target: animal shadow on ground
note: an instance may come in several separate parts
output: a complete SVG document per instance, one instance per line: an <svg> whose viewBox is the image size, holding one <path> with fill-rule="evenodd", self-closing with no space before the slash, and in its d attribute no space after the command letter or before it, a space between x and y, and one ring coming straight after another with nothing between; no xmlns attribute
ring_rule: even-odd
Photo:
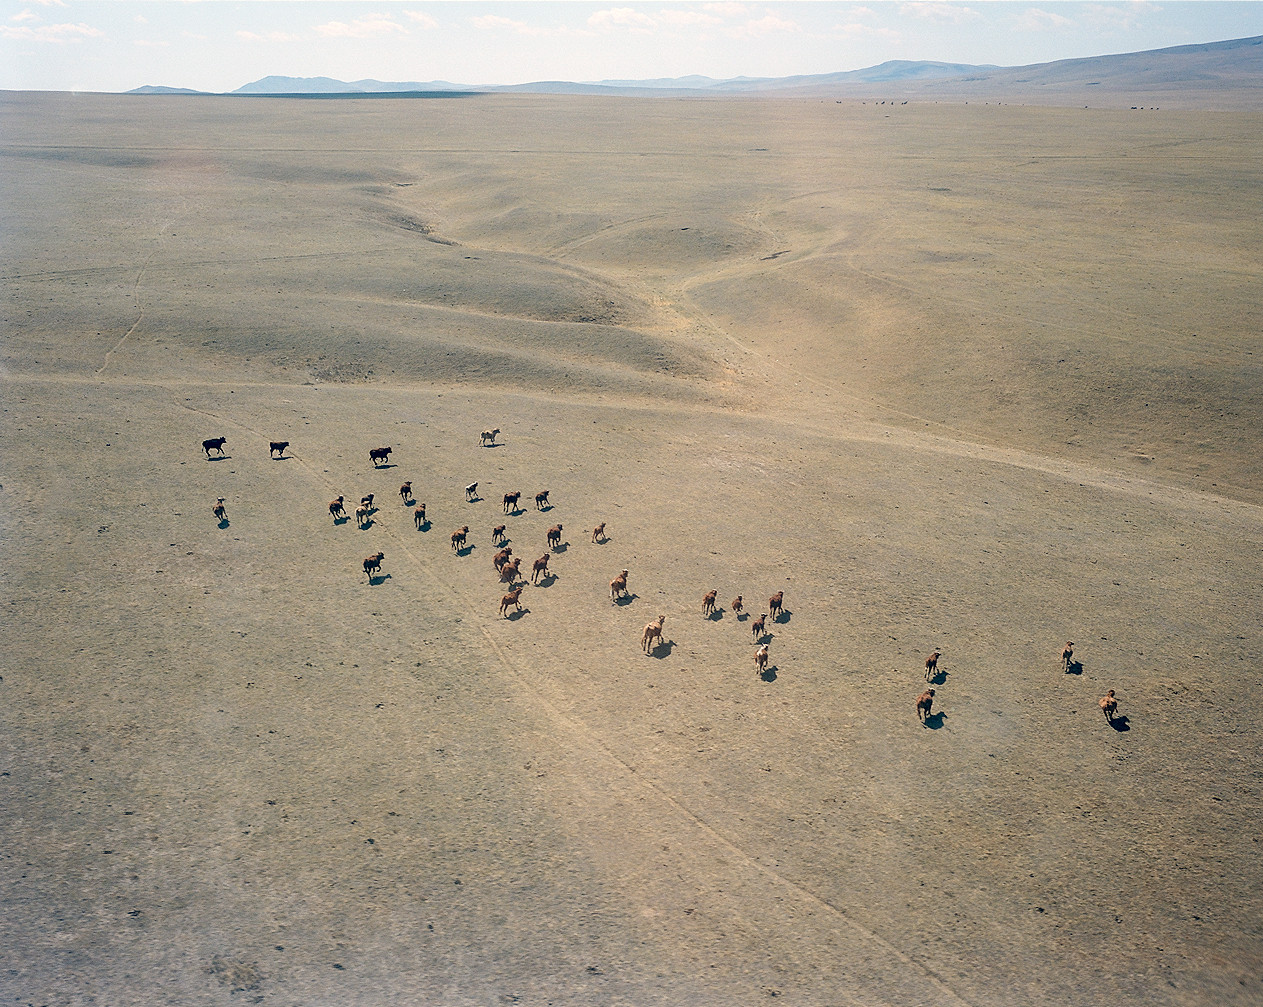
<svg viewBox="0 0 1263 1007"><path fill-rule="evenodd" d="M431 522L427 518L417 529L422 532L428 532L431 526Z"/></svg>
<svg viewBox="0 0 1263 1007"><path fill-rule="evenodd" d="M1111 727L1117 732L1123 733L1130 730L1129 718L1125 715L1120 715L1115 717L1109 722Z"/></svg>
<svg viewBox="0 0 1263 1007"><path fill-rule="evenodd" d="M771 683L777 681L777 666L769 666L769 667L760 672L759 676L762 681L767 683Z"/></svg>
<svg viewBox="0 0 1263 1007"><path fill-rule="evenodd" d="M510 621L516 621L518 620L530 612L529 607L524 607L519 610L516 609L507 613L506 618Z"/></svg>
<svg viewBox="0 0 1263 1007"><path fill-rule="evenodd" d="M659 659L662 659L670 656L675 645L673 640L660 641L649 651L649 656Z"/></svg>
<svg viewBox="0 0 1263 1007"><path fill-rule="evenodd" d="M718 607L705 617L710 621L718 621L723 619L723 609Z"/></svg>
<svg viewBox="0 0 1263 1007"><path fill-rule="evenodd" d="M221 529L227 529L230 524L229 520L225 517L219 521L218 526Z"/></svg>
<svg viewBox="0 0 1263 1007"><path fill-rule="evenodd" d="M562 542L551 548L554 553L562 553L568 550L569 542Z"/></svg>
<svg viewBox="0 0 1263 1007"><path fill-rule="evenodd" d="M466 498L466 502L473 503L482 502L484 498L476 493L472 496Z"/></svg>
<svg viewBox="0 0 1263 1007"><path fill-rule="evenodd" d="M787 609L782 609L773 620L777 624L790 622L793 613Z"/></svg>
<svg viewBox="0 0 1263 1007"><path fill-rule="evenodd" d="M520 516L526 512L524 509L517 505L513 510L506 512L509 516L513 516L515 517Z"/></svg>
<svg viewBox="0 0 1263 1007"><path fill-rule="evenodd" d="M944 726L945 712L932 713L923 721L924 727L935 730L942 728Z"/></svg>
<svg viewBox="0 0 1263 1007"><path fill-rule="evenodd" d="M1065 673L1075 675L1083 675L1083 667L1082 663L1076 660L1071 660L1067 666Z"/></svg>
<svg viewBox="0 0 1263 1007"><path fill-rule="evenodd" d="M359 527L362 531L371 529L375 523L370 515L366 519Z"/></svg>
<svg viewBox="0 0 1263 1007"><path fill-rule="evenodd" d="M540 578L535 586L546 588L551 586L557 581L557 576L554 572L549 572Z"/></svg>
<svg viewBox="0 0 1263 1007"><path fill-rule="evenodd" d="M334 526L340 526L348 522L349 517L344 515L345 516L335 517L334 520Z"/></svg>
<svg viewBox="0 0 1263 1007"><path fill-rule="evenodd" d="M457 550L456 554L463 557L468 555L477 547L472 542Z"/></svg>
<svg viewBox="0 0 1263 1007"><path fill-rule="evenodd" d="M208 457L207 461L215 462L219 462L224 461L231 460L232 456L224 454L226 455L219 455Z"/></svg>
<svg viewBox="0 0 1263 1007"><path fill-rule="evenodd" d="M536 508L541 512L545 513L552 510L554 505L550 503L546 503L541 507Z"/></svg>
<svg viewBox="0 0 1263 1007"><path fill-rule="evenodd" d="M774 640L775 634L769 632L765 632L755 639L755 645L769 644Z"/></svg>
<svg viewBox="0 0 1263 1007"><path fill-rule="evenodd" d="M272 461L287 461L292 459L293 455L280 455L278 456L274 455L270 457Z"/></svg>
<svg viewBox="0 0 1263 1007"><path fill-rule="evenodd" d="M369 582L370 586L377 586L381 584L386 580L391 578L391 574L387 573L385 574L381 574L370 577Z"/></svg>
<svg viewBox="0 0 1263 1007"><path fill-rule="evenodd" d="M624 594L615 599L615 604L622 606L630 604L639 597L634 593L630 593L628 594Z"/></svg>
<svg viewBox="0 0 1263 1007"><path fill-rule="evenodd" d="M945 683L948 676L948 672L944 670L937 670L932 676L927 679L927 682L932 685L941 685Z"/></svg>
<svg viewBox="0 0 1263 1007"><path fill-rule="evenodd" d="M387 461L387 462L380 464L374 463L373 467L377 470L384 470L393 468L397 467L396 463L391 463Z"/></svg>
<svg viewBox="0 0 1263 1007"><path fill-rule="evenodd" d="M746 621L749 617L749 613L743 611L736 615L737 621L742 622Z"/></svg>

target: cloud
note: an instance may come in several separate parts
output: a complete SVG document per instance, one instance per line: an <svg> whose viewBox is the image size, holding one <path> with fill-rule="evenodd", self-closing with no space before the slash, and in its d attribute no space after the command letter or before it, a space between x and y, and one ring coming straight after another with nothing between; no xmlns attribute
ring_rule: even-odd
<svg viewBox="0 0 1263 1007"><path fill-rule="evenodd" d="M907 2L900 5L900 12L906 15L944 23L960 24L981 19L981 13L971 8L957 4L942 2Z"/></svg>
<svg viewBox="0 0 1263 1007"><path fill-rule="evenodd" d="M543 27L534 25L497 15L481 15L472 18L471 23L480 30L504 30L531 37L555 37L559 36L582 37L590 37L594 34L590 31L565 27Z"/></svg>
<svg viewBox="0 0 1263 1007"><path fill-rule="evenodd" d="M1142 0L1122 4L1089 4L1079 9L1083 20L1089 25L1098 29L1120 31L1133 30L1141 26L1144 16L1158 10L1158 5Z"/></svg>
<svg viewBox="0 0 1263 1007"><path fill-rule="evenodd" d="M748 20L743 24L727 29L724 33L734 38L748 38L761 37L778 32L796 32L802 30L796 22L785 20L771 13L761 18Z"/></svg>
<svg viewBox="0 0 1263 1007"><path fill-rule="evenodd" d="M252 41L287 42L300 41L302 36L276 31L260 34L243 30L238 30L235 35L243 40Z"/></svg>
<svg viewBox="0 0 1263 1007"><path fill-rule="evenodd" d="M12 16L10 20L14 22L20 22L34 20L39 20L39 16L29 10L24 10Z"/></svg>
<svg viewBox="0 0 1263 1007"><path fill-rule="evenodd" d="M142 24L148 24L149 22L147 18L144 15L138 14L133 19L135 23Z"/></svg>
<svg viewBox="0 0 1263 1007"><path fill-rule="evenodd" d="M721 18L714 15L694 10L686 10L664 9L658 13L657 17L660 23L667 25L717 25L723 22Z"/></svg>
<svg viewBox="0 0 1263 1007"><path fill-rule="evenodd" d="M1035 32L1061 29L1072 25L1073 23L1070 19L1056 13L1036 8L1030 8L1014 20L1014 25L1017 30Z"/></svg>
<svg viewBox="0 0 1263 1007"><path fill-rule="evenodd" d="M736 2L711 2L702 4L702 9L711 14L726 18L736 19L748 16L749 8L747 4Z"/></svg>
<svg viewBox="0 0 1263 1007"><path fill-rule="evenodd" d="M68 5L64 0L33 0L33 2L43 6L59 6L64 7Z"/></svg>
<svg viewBox="0 0 1263 1007"><path fill-rule="evenodd" d="M854 22L842 25L835 25L832 30L835 34L848 38L880 38L892 40L899 40L902 36L897 30L881 27L873 27Z"/></svg>
<svg viewBox="0 0 1263 1007"><path fill-rule="evenodd" d="M64 23L34 27L18 27L0 26L0 38L8 38L26 41L58 43L77 42L90 37L103 37L105 33L84 23L71 24Z"/></svg>
<svg viewBox="0 0 1263 1007"><path fill-rule="evenodd" d="M595 29L621 28L636 32L651 32L657 30L658 24L655 18L639 10L625 7L619 7L595 12L587 20L588 26Z"/></svg>
<svg viewBox="0 0 1263 1007"><path fill-rule="evenodd" d="M389 15L379 14L369 14L349 23L333 21L320 25L314 26L313 30L318 34L327 37L364 38L377 38L396 33L407 35L407 29L393 20Z"/></svg>
<svg viewBox="0 0 1263 1007"><path fill-rule="evenodd" d="M438 21L427 13L418 11L404 10L403 12L406 17L413 22L426 29L433 29L438 27Z"/></svg>

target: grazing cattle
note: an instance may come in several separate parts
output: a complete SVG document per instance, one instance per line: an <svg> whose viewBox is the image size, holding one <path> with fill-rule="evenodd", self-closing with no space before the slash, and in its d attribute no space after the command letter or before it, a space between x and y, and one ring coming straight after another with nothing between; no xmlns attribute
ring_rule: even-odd
<svg viewBox="0 0 1263 1007"><path fill-rule="evenodd" d="M659 615L657 620L649 623L645 626L642 632L642 649L648 654L656 645L655 641L661 641L663 625L665 621L665 615Z"/></svg>
<svg viewBox="0 0 1263 1007"><path fill-rule="evenodd" d="M610 582L610 594L612 603L619 597L628 594L627 588L628 570L625 569Z"/></svg>
<svg viewBox="0 0 1263 1007"><path fill-rule="evenodd" d="M219 437L203 440L202 446L209 459L211 450L215 450L221 457L224 453L223 448L226 442L226 437Z"/></svg>
<svg viewBox="0 0 1263 1007"><path fill-rule="evenodd" d="M775 623L782 611L783 595L783 591L778 591L775 595L771 596L768 601L769 613Z"/></svg>
<svg viewBox="0 0 1263 1007"><path fill-rule="evenodd" d="M399 495L406 506L411 497L412 493L412 484L410 480L402 484L399 489Z"/></svg>
<svg viewBox="0 0 1263 1007"><path fill-rule="evenodd" d="M717 590L713 590L704 595L702 602L703 606L703 612L705 616L709 616L713 614L715 610L715 605L717 594Z"/></svg>
<svg viewBox="0 0 1263 1007"><path fill-rule="evenodd" d="M520 568L520 558L515 558L507 563L501 568L500 575L501 582L512 584L518 580Z"/></svg>
<svg viewBox="0 0 1263 1007"><path fill-rule="evenodd" d="M329 512L335 521L347 517L344 505L344 497L340 494L336 499L330 502L329 507Z"/></svg>
<svg viewBox="0 0 1263 1007"><path fill-rule="evenodd" d="M542 510L546 506L551 506L549 503L549 490L543 490L535 495L535 504L538 510Z"/></svg>
<svg viewBox="0 0 1263 1007"><path fill-rule="evenodd" d="M374 494L370 493L361 498L361 506L371 510L373 507Z"/></svg>
<svg viewBox="0 0 1263 1007"><path fill-rule="evenodd" d="M213 513L216 519L222 522L227 520L226 513L226 509L224 505L224 498L220 497L217 501L213 508Z"/></svg>
<svg viewBox="0 0 1263 1007"><path fill-rule="evenodd" d="M478 481L465 486L465 494L467 501L471 501L477 499L477 493Z"/></svg>
<svg viewBox="0 0 1263 1007"><path fill-rule="evenodd" d="M427 523L426 510L426 505L422 503L414 509L414 523L419 531Z"/></svg>
<svg viewBox="0 0 1263 1007"><path fill-rule="evenodd" d="M503 596L500 606L500 614L507 618L508 614L507 610L510 605L515 606L517 611L521 611L520 598L523 588L517 588Z"/></svg>
<svg viewBox="0 0 1263 1007"><path fill-rule="evenodd" d="M532 583L537 583L540 575L548 576L548 570L549 554L546 553L541 557L533 562Z"/></svg>
<svg viewBox="0 0 1263 1007"><path fill-rule="evenodd" d="M504 513L511 513L516 511L521 492L517 491L512 493L505 494L503 498L503 507Z"/></svg>
<svg viewBox="0 0 1263 1007"><path fill-rule="evenodd" d="M743 612L743 599L741 595L739 595L730 603L730 607L734 614L739 614Z"/></svg>
<svg viewBox="0 0 1263 1007"><path fill-rule="evenodd" d="M753 637L756 641L761 638L764 634L765 629L766 613L757 617L752 623L752 631Z"/></svg>
<svg viewBox="0 0 1263 1007"><path fill-rule="evenodd" d="M357 522L357 526L362 528L366 526L370 518L371 512L371 508L362 504L355 511L355 515Z"/></svg>
<svg viewBox="0 0 1263 1007"><path fill-rule="evenodd" d="M935 691L934 689L928 689L917 698L916 707L919 718L923 723L927 720L931 713Z"/></svg>
<svg viewBox="0 0 1263 1007"><path fill-rule="evenodd" d="M493 559L493 565L497 572L500 572L508 561L513 551L511 547L505 547L496 553Z"/></svg>
<svg viewBox="0 0 1263 1007"><path fill-rule="evenodd" d="M370 581L375 573L380 573L381 563L384 558L384 553L379 552L365 558L363 562L363 568L366 575Z"/></svg>
<svg viewBox="0 0 1263 1007"><path fill-rule="evenodd" d="M1117 709L1117 701L1115 697L1115 690L1111 689L1099 701L1099 705L1107 722L1113 723Z"/></svg>
<svg viewBox="0 0 1263 1007"><path fill-rule="evenodd" d="M765 643L756 650L753 660L756 667L756 676L762 677L766 671L769 658L769 645Z"/></svg>
<svg viewBox="0 0 1263 1007"><path fill-rule="evenodd" d="M1064 648L1061 656L1061 660L1063 667L1067 672L1070 670L1073 660L1073 642L1067 642Z"/></svg>
<svg viewBox="0 0 1263 1007"><path fill-rule="evenodd" d="M549 548L556 548L560 546L563 527L560 523L547 531L547 544Z"/></svg>
<svg viewBox="0 0 1263 1007"><path fill-rule="evenodd" d="M270 450L269 454L270 458L273 454L283 458L285 450L289 447L289 441L276 442L270 442Z"/></svg>
<svg viewBox="0 0 1263 1007"><path fill-rule="evenodd" d="M506 526L502 524L494 527L492 531L492 540L493 544L502 544L506 541L507 537L505 532Z"/></svg>
<svg viewBox="0 0 1263 1007"><path fill-rule="evenodd" d="M605 524L603 521L593 529L591 539L594 544L605 540Z"/></svg>
<svg viewBox="0 0 1263 1007"><path fill-rule="evenodd" d="M936 650L925 659L925 679L927 683L936 672L937 666L937 662L940 656L940 652Z"/></svg>
<svg viewBox="0 0 1263 1007"><path fill-rule="evenodd" d="M385 447L370 449L370 459L375 468L380 463L387 463L392 449L390 446Z"/></svg>
<svg viewBox="0 0 1263 1007"><path fill-rule="evenodd" d="M465 547L469 529L467 525L452 532L451 537L451 546L454 551L459 551Z"/></svg>
<svg viewBox="0 0 1263 1007"><path fill-rule="evenodd" d="M500 433L499 427L492 430L483 431L480 436L480 446L488 445L489 444L494 445L496 436Z"/></svg>

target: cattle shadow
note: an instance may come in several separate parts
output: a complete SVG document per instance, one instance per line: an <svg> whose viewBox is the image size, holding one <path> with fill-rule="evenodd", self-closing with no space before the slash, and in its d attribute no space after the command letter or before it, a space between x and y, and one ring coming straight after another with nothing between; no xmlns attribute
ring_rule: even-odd
<svg viewBox="0 0 1263 1007"><path fill-rule="evenodd" d="M777 681L777 666L773 665L757 673L759 678L766 683L771 683Z"/></svg>
<svg viewBox="0 0 1263 1007"><path fill-rule="evenodd" d="M609 544L612 540L610 537L604 536L600 538L593 540L593 544L596 544L602 546Z"/></svg>
<svg viewBox="0 0 1263 1007"><path fill-rule="evenodd" d="M528 606L505 613L508 621L516 621L526 615L530 610Z"/></svg>
<svg viewBox="0 0 1263 1007"><path fill-rule="evenodd" d="M614 599L614 603L617 605L623 606L631 603L639 597L639 596L634 593L626 593L628 594L623 594Z"/></svg>
<svg viewBox="0 0 1263 1007"><path fill-rule="evenodd" d="M378 586L386 581L386 580L391 578L391 574L387 573L385 574L381 574L375 575L369 578L368 582L370 586Z"/></svg>
<svg viewBox="0 0 1263 1007"><path fill-rule="evenodd" d="M675 645L673 640L663 641L659 640L648 653L649 656L659 659L663 659L670 656Z"/></svg>
<svg viewBox="0 0 1263 1007"><path fill-rule="evenodd" d="M385 470L398 467L396 463L384 462L386 463L378 464L374 463L374 470Z"/></svg>
<svg viewBox="0 0 1263 1007"><path fill-rule="evenodd" d="M764 633L754 638L754 642L756 645L769 644L774 640L775 634L768 632L764 632Z"/></svg>
<svg viewBox="0 0 1263 1007"><path fill-rule="evenodd" d="M736 615L736 619L740 622L745 622L749 617L749 613L742 611Z"/></svg>
<svg viewBox="0 0 1263 1007"><path fill-rule="evenodd" d="M547 503L542 506L537 507L537 510L543 513L546 513L552 510L554 506L550 503Z"/></svg>
<svg viewBox="0 0 1263 1007"><path fill-rule="evenodd" d="M552 572L548 572L547 574L539 578L535 585L536 586L545 588L550 587L557 581L557 575Z"/></svg>
<svg viewBox="0 0 1263 1007"><path fill-rule="evenodd" d="M781 609L772 621L776 623L780 624L784 623L789 623L792 617L792 611L785 609Z"/></svg>
<svg viewBox="0 0 1263 1007"><path fill-rule="evenodd" d="M402 505L406 507L416 507L416 500L410 496L406 498L402 498Z"/></svg>
<svg viewBox="0 0 1263 1007"><path fill-rule="evenodd" d="M287 461L291 460L295 456L289 455L274 455L269 457L271 461Z"/></svg>
<svg viewBox="0 0 1263 1007"><path fill-rule="evenodd" d="M367 516L358 526L361 531L372 529L375 523L371 516Z"/></svg>
<svg viewBox="0 0 1263 1007"><path fill-rule="evenodd" d="M225 517L218 522L218 527L221 529L227 529L230 525L229 519Z"/></svg>
<svg viewBox="0 0 1263 1007"><path fill-rule="evenodd" d="M466 502L473 504L472 503L482 502L485 499L476 493L471 496L466 496Z"/></svg>
<svg viewBox="0 0 1263 1007"><path fill-rule="evenodd" d="M1129 719L1126 715L1119 715L1109 721L1110 726L1117 732L1122 733L1131 730Z"/></svg>
<svg viewBox="0 0 1263 1007"><path fill-rule="evenodd" d="M341 526L349 521L349 516L345 515L335 517L333 522L335 526Z"/></svg>
<svg viewBox="0 0 1263 1007"><path fill-rule="evenodd" d="M704 617L709 621L719 621L723 619L723 608L716 608Z"/></svg>
<svg viewBox="0 0 1263 1007"><path fill-rule="evenodd" d="M462 557L467 556L476 548L475 544L469 543L457 550L456 551L456 555Z"/></svg>
<svg viewBox="0 0 1263 1007"><path fill-rule="evenodd" d="M1076 660L1072 660L1066 665L1065 672L1067 674L1082 676L1083 672L1083 667L1082 663Z"/></svg>
<svg viewBox="0 0 1263 1007"><path fill-rule="evenodd" d="M937 730L944 726L945 715L942 711L928 715L923 722L923 726L928 729Z"/></svg>
<svg viewBox="0 0 1263 1007"><path fill-rule="evenodd" d="M211 462L217 462L231 460L232 456L226 454L224 455L207 456L207 460Z"/></svg>
<svg viewBox="0 0 1263 1007"><path fill-rule="evenodd" d="M516 517L526 513L525 509L516 506L514 509L502 512L509 516Z"/></svg>
<svg viewBox="0 0 1263 1007"><path fill-rule="evenodd" d="M483 448L499 448L503 446L505 442L483 442L480 446Z"/></svg>
<svg viewBox="0 0 1263 1007"><path fill-rule="evenodd" d="M563 553L567 551L569 546L569 542L562 542L551 547L551 550L555 553Z"/></svg>
<svg viewBox="0 0 1263 1007"><path fill-rule="evenodd" d="M938 670L925 680L932 685L943 685L947 680L948 676L948 672L944 670Z"/></svg>

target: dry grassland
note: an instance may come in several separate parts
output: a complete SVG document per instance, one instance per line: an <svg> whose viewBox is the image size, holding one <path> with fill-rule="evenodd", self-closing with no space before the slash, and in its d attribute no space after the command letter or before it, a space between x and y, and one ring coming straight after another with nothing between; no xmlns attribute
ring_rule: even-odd
<svg viewBox="0 0 1263 1007"><path fill-rule="evenodd" d="M7 94L1 104L3 328L0 431L3 741L0 745L0 991L7 1002L77 1004L793 1005L1256 1004L1263 996L1259 868L1263 453L1260 115L810 101L690 101L508 96L443 100L306 101ZM522 591L523 614L501 619L490 529L502 521L527 572L556 522L565 529L548 578ZM787 612L768 626L772 671L755 676L750 622L781 589ZM923 728L914 711L926 653L941 649L934 718ZM369 526L331 521L327 501L375 493ZM410 479L432 523L419 531L396 490ZM644 655L640 628L662 613L665 644ZM1096 706L1116 688L1123 720L1111 728ZM611 605L607 583L626 567L631 598ZM1065 674L1056 659L1068 638L1081 664ZM362 558L383 551L381 576L366 580ZM723 610L704 619L700 598L714 588ZM228 438L222 460L199 448L212 435ZM466 524L470 548L454 553L449 532ZM375 469L367 451L387 444L392 465ZM500 498L517 489L523 509L506 517Z"/></svg>

